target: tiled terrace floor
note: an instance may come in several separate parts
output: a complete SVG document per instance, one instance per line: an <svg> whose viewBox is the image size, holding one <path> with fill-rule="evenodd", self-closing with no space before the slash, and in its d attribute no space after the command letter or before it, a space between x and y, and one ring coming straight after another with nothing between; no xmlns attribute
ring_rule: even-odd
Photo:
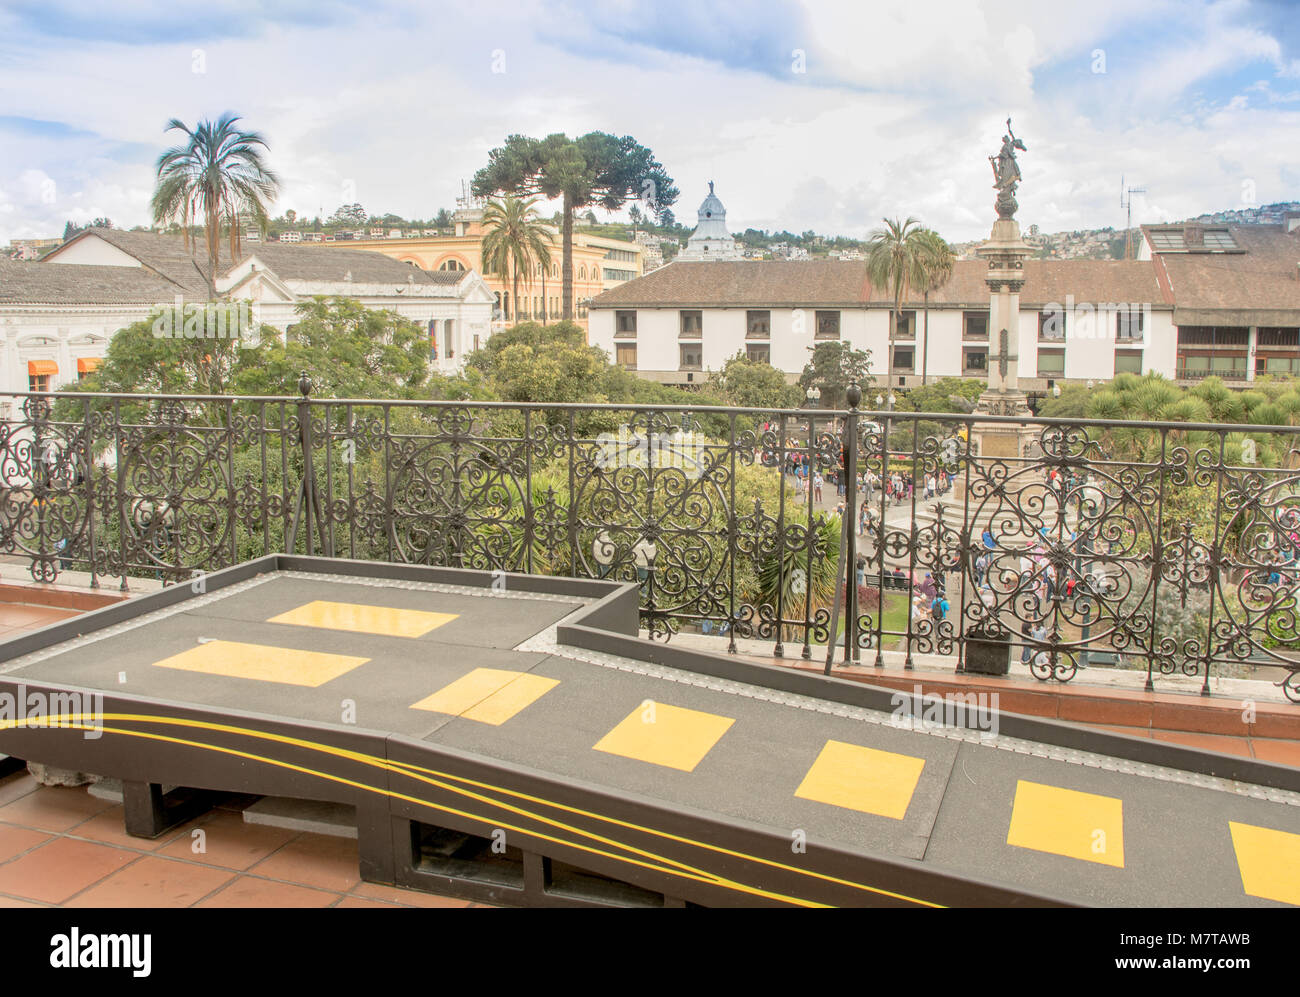
<svg viewBox="0 0 1300 997"><path fill-rule="evenodd" d="M25 772L0 779L0 907L44 906L93 907L479 907L488 905L362 882L359 877L356 840L245 823L241 812L254 798L232 798L213 811L154 840L129 837L124 831L121 807L93 796L84 788L44 787Z"/></svg>

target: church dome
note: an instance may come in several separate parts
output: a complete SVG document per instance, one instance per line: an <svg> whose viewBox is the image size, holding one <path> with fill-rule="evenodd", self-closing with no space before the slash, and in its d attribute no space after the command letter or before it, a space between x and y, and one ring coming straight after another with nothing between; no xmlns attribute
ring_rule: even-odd
<svg viewBox="0 0 1300 997"><path fill-rule="evenodd" d="M683 260L734 260L742 258L739 248L729 233L726 223L726 209L714 191L714 183L710 181L708 194L699 207L697 226L684 249L677 258Z"/></svg>

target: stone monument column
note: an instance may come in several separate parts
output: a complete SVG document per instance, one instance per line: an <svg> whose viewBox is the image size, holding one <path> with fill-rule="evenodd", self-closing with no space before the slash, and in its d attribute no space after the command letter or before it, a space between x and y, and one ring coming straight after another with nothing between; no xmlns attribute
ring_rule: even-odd
<svg viewBox="0 0 1300 997"><path fill-rule="evenodd" d="M1008 132L999 155L990 157L999 194L996 204L998 214L989 239L975 251L987 263L985 281L990 293L988 388L979 398L975 410L976 415L1031 416L1026 394L1018 387L1018 355L1020 330L1019 295L1024 283L1024 261L1034 250L1023 242L1014 213L1018 206L1014 196L1020 177L1014 150L1026 148L1012 133L1008 119ZM1027 444L1037 436L1031 428L1009 424L976 422L973 427L973 440L982 456L1008 458L1024 456Z"/></svg>

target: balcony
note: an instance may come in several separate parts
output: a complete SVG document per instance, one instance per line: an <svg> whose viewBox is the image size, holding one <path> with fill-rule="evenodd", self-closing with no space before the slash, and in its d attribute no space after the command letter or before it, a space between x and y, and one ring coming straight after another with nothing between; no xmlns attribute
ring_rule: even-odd
<svg viewBox="0 0 1300 997"><path fill-rule="evenodd" d="M878 665L924 657L933 667L964 671L971 634L995 635L1032 681L1068 684L1104 672L1144 688L1212 693L1211 679L1249 683L1253 695L1300 702L1300 641L1286 623L1300 589L1300 502L1291 468L1238 457L1232 426L1119 422L1022 419L1028 456L983 456L965 441L996 417L960 414L571 405L273 397L86 395L8 394L8 418L0 426L0 551L44 586L73 573L95 587L184 582L270 552L632 581L641 585L641 626L657 640L724 629L726 649L774 656L823 654L832 638L837 486L843 426L860 423L853 455L859 469L922 480L939 465L954 475L952 491L936 505L889 502L878 487L865 497L851 480L844 500L854 509L867 497L878 522L853 539L866 564L856 614L841 606L854 655ZM909 609L907 593L928 573L944 578L952 609L942 621ZM1300 427L1251 428L1273 441L1258 451L1285 455L1300 446ZM812 465L822 473L830 501L807 503L793 473ZM1189 467L1197 469L1196 491L1218 500L1187 505ZM796 571L824 581L815 591L795 584ZM1161 496L1179 496L1178 508L1161 509Z"/></svg>

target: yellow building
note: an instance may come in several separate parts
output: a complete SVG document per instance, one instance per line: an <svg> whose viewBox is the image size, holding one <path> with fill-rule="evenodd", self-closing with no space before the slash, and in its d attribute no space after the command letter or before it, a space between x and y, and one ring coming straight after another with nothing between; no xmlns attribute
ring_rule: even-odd
<svg viewBox="0 0 1300 997"><path fill-rule="evenodd" d="M513 321L513 279L482 272L483 202L477 199L458 199L458 207L453 216L455 231L453 235L351 240L330 243L333 247L376 251L427 270L472 270L481 274L497 299L497 322L509 315ZM612 239L577 231L573 235L573 293L575 321L586 328L589 301L595 296L643 275L642 247L635 242ZM556 230L550 268L538 265L530 280L520 275L518 320L556 321L562 315L561 234Z"/></svg>

